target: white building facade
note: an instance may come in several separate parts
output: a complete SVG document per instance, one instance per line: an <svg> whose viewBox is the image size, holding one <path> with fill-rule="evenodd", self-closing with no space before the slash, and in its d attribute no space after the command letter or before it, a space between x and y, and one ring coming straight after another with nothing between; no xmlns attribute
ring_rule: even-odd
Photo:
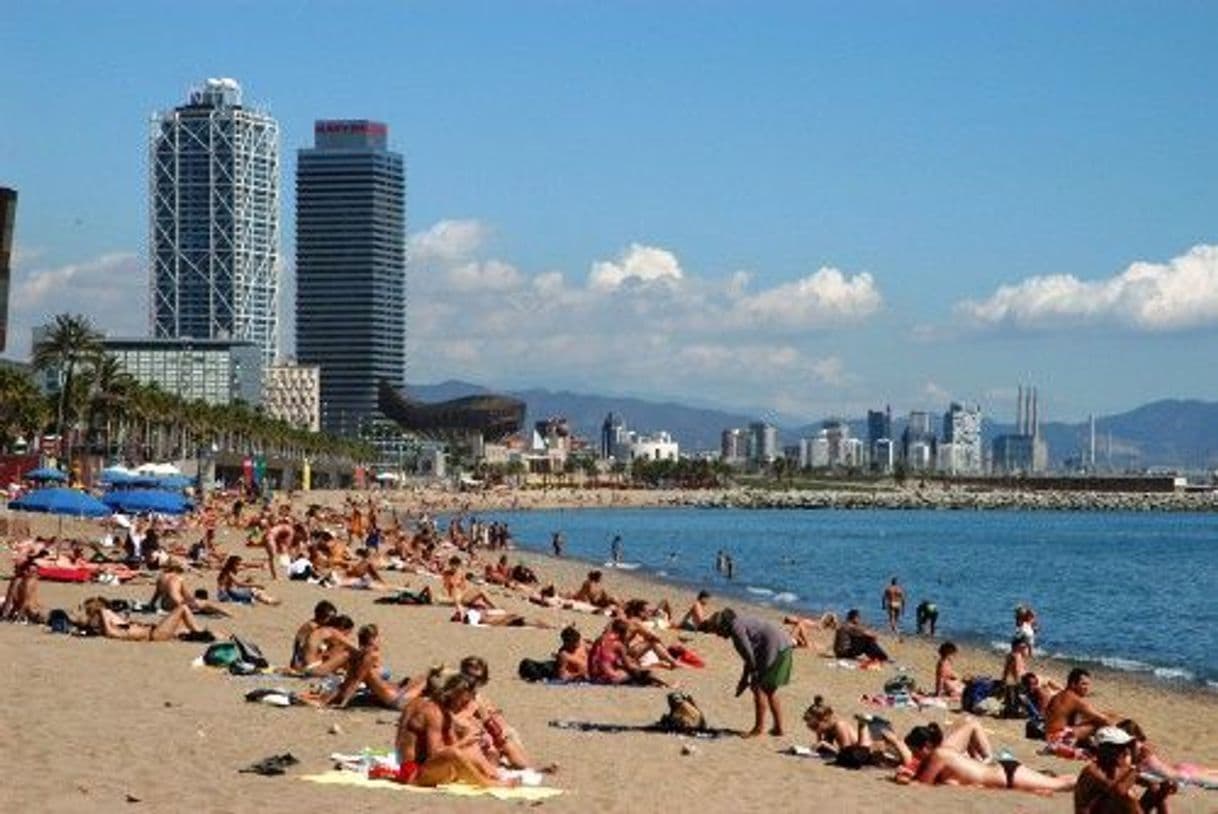
<svg viewBox="0 0 1218 814"><path fill-rule="evenodd" d="M320 369L316 366L300 365L288 362L281 362L265 368L263 402L266 413L272 417L285 421L295 427L316 432L321 428Z"/></svg>

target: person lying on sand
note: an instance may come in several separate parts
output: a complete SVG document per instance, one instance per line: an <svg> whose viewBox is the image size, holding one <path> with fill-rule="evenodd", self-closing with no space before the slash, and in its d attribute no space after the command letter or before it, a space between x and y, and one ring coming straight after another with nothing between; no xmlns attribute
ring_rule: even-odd
<svg viewBox="0 0 1218 814"><path fill-rule="evenodd" d="M7 621L18 621L41 623L45 620L45 614L39 602L38 593L40 583L37 565L33 559L26 559L16 564L13 576L8 586L3 603L0 607L0 619Z"/></svg>
<svg viewBox="0 0 1218 814"><path fill-rule="evenodd" d="M1123 719L1115 726L1132 736L1134 743L1133 759L1139 770L1177 783L1203 783L1209 785L1218 785L1218 768L1211 768L1191 763L1172 763L1159 755L1138 723L1131 719Z"/></svg>
<svg viewBox="0 0 1218 814"><path fill-rule="evenodd" d="M217 597L220 601L247 604L260 603L274 606L280 604L280 600L266 593L264 589L256 583L238 577L238 573L242 567L242 558L238 555L231 555L226 560L217 577Z"/></svg>
<svg viewBox="0 0 1218 814"><path fill-rule="evenodd" d="M527 601L544 607L559 608L588 613L596 613L601 610L590 603L575 600L559 595L554 585L550 584L542 588L536 593L529 596Z"/></svg>
<svg viewBox="0 0 1218 814"><path fill-rule="evenodd" d="M829 611L818 618L803 617L795 615L785 616L782 621L792 638L795 648L812 648L815 643L814 634L820 630L836 630L838 623L837 616ZM827 645L824 652L828 652Z"/></svg>
<svg viewBox="0 0 1218 814"><path fill-rule="evenodd" d="M448 677L442 686L415 698L407 704L399 721L395 741L395 748L400 767L398 780L421 786L434 786L451 783L465 783L477 786L502 786L516 784L499 780L494 766L488 762L477 747L477 736L472 734L458 739L453 720L475 701L475 685L468 676L457 673Z"/></svg>
<svg viewBox="0 0 1218 814"><path fill-rule="evenodd" d="M193 613L227 617L231 615L218 605L208 600L196 598L186 585L181 566L175 563L170 563L163 568L158 578L149 604L156 610L170 611L181 605L186 605Z"/></svg>
<svg viewBox="0 0 1218 814"><path fill-rule="evenodd" d="M539 619L530 620L522 615L511 613L503 609L495 608L480 609L476 608L462 608L458 607L449 621L457 622L473 626L512 627L533 627L543 629L549 629L553 627L549 622Z"/></svg>
<svg viewBox="0 0 1218 814"><path fill-rule="evenodd" d="M1086 698L1091 688L1090 672L1082 668L1074 668L1068 675L1066 688L1052 697L1044 709L1046 741L1050 743L1079 743L1088 739L1099 727L1115 725L1118 716L1098 710Z"/></svg>
<svg viewBox="0 0 1218 814"><path fill-rule="evenodd" d="M175 640L182 633L196 634L200 641L209 636L208 641L215 639L197 621L189 608L185 605L178 606L155 625L131 622L109 609L104 598L95 597L84 601L84 627L97 635L125 641L141 641L162 642Z"/></svg>
<svg viewBox="0 0 1218 814"><path fill-rule="evenodd" d="M975 720L961 722L944 736L935 724L916 727L905 737L902 753L904 761L895 779L900 783L917 782L929 784L945 784L1048 793L1072 790L1076 778L1051 776L1025 766L1008 753L994 756L984 732Z"/></svg>

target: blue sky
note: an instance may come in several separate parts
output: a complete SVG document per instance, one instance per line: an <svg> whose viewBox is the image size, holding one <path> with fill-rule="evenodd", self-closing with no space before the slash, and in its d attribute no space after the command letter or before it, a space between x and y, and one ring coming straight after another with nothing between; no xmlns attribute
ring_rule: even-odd
<svg viewBox="0 0 1218 814"><path fill-rule="evenodd" d="M146 323L146 140L150 113L177 103L206 76L232 76L282 123L284 262L291 269L294 150L308 145L315 117L371 117L388 122L393 144L407 156L412 252L409 379L464 377L492 384L567 387L772 410L809 419L890 402L897 411L943 408L948 397L980 402L987 413L1010 421L1018 381L1039 384L1045 417L1073 419L1167 396L1218 398L1211 354L1218 315L1218 226L1217 5L1202 3L888 3L863 5L796 3L86 3L22 2L7 6L0 34L0 73L16 78L0 97L0 181L20 189L12 356L25 352L27 326L64 308L83 311L114 332L140 331Z"/></svg>

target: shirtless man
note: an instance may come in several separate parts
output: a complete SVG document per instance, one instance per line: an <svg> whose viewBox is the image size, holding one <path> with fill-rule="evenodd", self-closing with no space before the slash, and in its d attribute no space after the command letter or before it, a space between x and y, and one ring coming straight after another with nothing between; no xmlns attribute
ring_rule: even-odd
<svg viewBox="0 0 1218 814"><path fill-rule="evenodd" d="M289 518L283 518L270 527L266 532L263 539L263 545L268 557L268 567L273 580L278 580L276 565L277 558L281 554L286 554L295 535L295 531Z"/></svg>
<svg viewBox="0 0 1218 814"><path fill-rule="evenodd" d="M0 619L41 623L45 617L38 600L39 577L36 562L32 559L27 559L16 566L13 577L9 584L3 603L0 607Z"/></svg>
<svg viewBox="0 0 1218 814"><path fill-rule="evenodd" d="M339 586L344 587L366 589L385 590L390 587L382 578L373 563L368 549L361 548L355 551L356 561L345 568L345 576L339 580Z"/></svg>
<svg viewBox="0 0 1218 814"><path fill-rule="evenodd" d="M153 595L149 602L156 610L172 611L181 605L186 605L194 613L227 617L231 615L218 605L207 600L196 599L186 586L181 567L178 563L168 563L162 570L157 580Z"/></svg>
<svg viewBox="0 0 1218 814"><path fill-rule="evenodd" d="M707 590L701 590L695 600L682 618L679 627L684 630L694 632L705 632L704 627L710 617L709 603L711 596Z"/></svg>
<svg viewBox="0 0 1218 814"><path fill-rule="evenodd" d="M1050 743L1063 742L1079 742L1087 739L1100 727L1113 725L1119 720L1116 716L1099 711L1086 699L1091 687L1091 677L1089 672L1082 668L1074 668L1068 675L1066 688L1054 696L1044 708L1046 741Z"/></svg>
<svg viewBox="0 0 1218 814"><path fill-rule="evenodd" d="M493 601L481 590L467 594L468 583L461 558L457 556L453 556L448 560L447 567L442 574L442 583L445 592L460 613L467 607L481 610L492 609L496 607Z"/></svg>
<svg viewBox="0 0 1218 814"><path fill-rule="evenodd" d="M883 607L886 612L890 630L894 633L899 633L900 618L903 614L905 602L904 590L898 583L898 579L894 576L883 592L882 603Z"/></svg>
<svg viewBox="0 0 1218 814"><path fill-rule="evenodd" d="M293 639L292 655L290 661L290 667L297 670L304 669L310 662L307 646L313 633L320 628L327 626L337 615L337 608L328 601L322 600L315 605L313 616L299 627ZM314 652L314 659L318 653Z"/></svg>
<svg viewBox="0 0 1218 814"><path fill-rule="evenodd" d="M588 664L588 647L579 631L574 626L568 626L560 632L561 646L555 654L556 668L556 676L559 681L589 681Z"/></svg>
<svg viewBox="0 0 1218 814"><path fill-rule="evenodd" d="M598 570L589 571L585 580L579 589L570 598L576 601L586 602L600 608L606 608L612 606L616 606L620 603L607 593L602 584L603 573Z"/></svg>
<svg viewBox="0 0 1218 814"><path fill-rule="evenodd" d="M449 677L433 696L425 693L408 702L399 721L395 742L400 769L399 780L421 786L434 786L448 783L461 782L479 786L497 786L508 785L497 778L495 770L477 750L476 735L460 740L455 732L454 719L475 700L475 685L468 676L458 673Z"/></svg>

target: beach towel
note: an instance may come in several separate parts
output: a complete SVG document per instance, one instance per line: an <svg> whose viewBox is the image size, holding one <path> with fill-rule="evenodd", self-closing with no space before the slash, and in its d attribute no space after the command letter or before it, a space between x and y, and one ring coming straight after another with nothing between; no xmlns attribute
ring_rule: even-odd
<svg viewBox="0 0 1218 814"><path fill-rule="evenodd" d="M722 728L709 728L686 732L679 732L658 723L643 725L634 725L578 721L561 719L549 721L549 725L554 728L572 730L583 732L610 733L635 732L669 734L674 734L702 739L716 739L730 735L737 736L741 733L737 730Z"/></svg>
<svg viewBox="0 0 1218 814"><path fill-rule="evenodd" d="M872 707L893 708L912 708L917 709L930 708L949 709L948 699L916 693L883 693L879 694L863 694L860 699L864 704Z"/></svg>
<svg viewBox="0 0 1218 814"><path fill-rule="evenodd" d="M516 801L539 801L562 795L562 789L540 786L533 787L523 786L512 788L494 788L480 787L464 784L451 784L435 787L424 787L409 785L381 779L370 779L365 775L350 771L333 770L319 774L302 776L301 780L324 785L337 785L425 794L440 794L465 797L483 796L501 800Z"/></svg>

